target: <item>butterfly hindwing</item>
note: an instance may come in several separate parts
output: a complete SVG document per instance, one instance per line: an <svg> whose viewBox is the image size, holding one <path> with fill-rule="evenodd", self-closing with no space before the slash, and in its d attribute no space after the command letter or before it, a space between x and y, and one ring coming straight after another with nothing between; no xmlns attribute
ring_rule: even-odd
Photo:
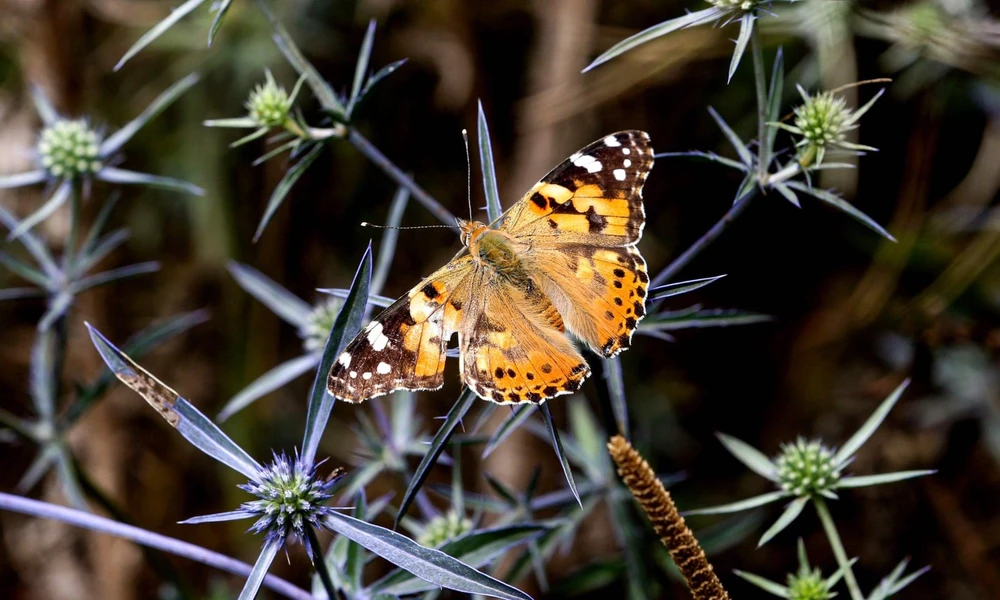
<svg viewBox="0 0 1000 600"><path fill-rule="evenodd" d="M586 243L604 246L622 246L636 243L641 236L644 220L642 200L642 187L653 164L653 154L647 133L639 131L625 131L606 136L575 153L545 176L511 208L501 225L501 229L520 239L545 240L554 243Z"/></svg>
<svg viewBox="0 0 1000 600"><path fill-rule="evenodd" d="M577 391L590 371L584 359L565 336L562 318L550 301L532 281L491 277L487 271L479 288L484 290L476 307L467 314L467 321L460 335L460 351L464 381L482 398L500 403L540 402L548 398Z"/></svg>
<svg viewBox="0 0 1000 600"><path fill-rule="evenodd" d="M649 279L644 261L635 246L617 247L603 247L584 245L565 245L556 247L537 247L526 253L525 260L539 275L539 284L558 309L568 328L596 352L610 358L630 346L632 335L641 319L645 316L645 301Z"/></svg>
<svg viewBox="0 0 1000 600"><path fill-rule="evenodd" d="M377 316L344 350L335 361L328 376L327 387L330 395L352 402L359 402L400 389L418 390L437 389L442 386L447 341L462 323L462 307L468 295L467 279L475 267L474 261L466 255L452 261L427 278Z"/></svg>

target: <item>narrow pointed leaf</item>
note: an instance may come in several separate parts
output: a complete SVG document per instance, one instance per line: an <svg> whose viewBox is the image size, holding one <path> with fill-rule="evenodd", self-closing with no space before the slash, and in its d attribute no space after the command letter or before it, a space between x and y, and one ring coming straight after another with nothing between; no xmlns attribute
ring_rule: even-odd
<svg viewBox="0 0 1000 600"><path fill-rule="evenodd" d="M39 328L36 333L36 337L32 346L29 377L30 395L36 412L43 423L51 423L55 413L55 391L54 382L58 381L60 375L57 371L56 356L57 333L48 328Z"/></svg>
<svg viewBox="0 0 1000 600"><path fill-rule="evenodd" d="M534 410L532 405L528 404L522 404L514 408L501 424L493 433L486 445L482 454L482 459L486 458L530 417Z"/></svg>
<svg viewBox="0 0 1000 600"><path fill-rule="evenodd" d="M717 433L716 435L729 452L747 467L758 474L772 481L778 481L778 478L775 466L768 457L758 450L745 442L734 437L721 433Z"/></svg>
<svg viewBox="0 0 1000 600"><path fill-rule="evenodd" d="M8 236L8 240L12 240L17 238L51 215L68 201L72 192L72 182L68 180L63 180L48 200L34 212L20 222L16 228L12 230Z"/></svg>
<svg viewBox="0 0 1000 600"><path fill-rule="evenodd" d="M521 524L473 531L440 546L439 550L475 568L480 568L487 565L507 551L528 541L535 539L549 529L545 526L538 524ZM435 586L424 581L403 570L397 570L373 584L369 589L373 592L383 593L398 596L420 593L432 590Z"/></svg>
<svg viewBox="0 0 1000 600"><path fill-rule="evenodd" d="M89 289L121 279L155 272L160 269L160 263L155 261L151 261L127 266L102 272L82 279L73 284L71 289L75 293L80 293Z"/></svg>
<svg viewBox="0 0 1000 600"><path fill-rule="evenodd" d="M680 17L660 23L636 34L616 44L596 58L593 62L583 69L584 73L642 44L681 29L712 21L723 16L725 12L713 7L684 15Z"/></svg>
<svg viewBox="0 0 1000 600"><path fill-rule="evenodd" d="M727 275L716 276L679 282L669 283L653 288L649 291L653 295L649 301L656 301L694 291L717 281Z"/></svg>
<svg viewBox="0 0 1000 600"><path fill-rule="evenodd" d="M260 127L251 133L229 144L229 148L234 149L267 135L270 131L268 127Z"/></svg>
<svg viewBox="0 0 1000 600"><path fill-rule="evenodd" d="M782 499L788 497L788 493L781 491L771 492L733 503L706 508L684 511L682 515L696 515L719 514L732 513L759 507Z"/></svg>
<svg viewBox="0 0 1000 600"><path fill-rule="evenodd" d="M887 416L909 384L910 380L906 379L880 404L874 412L851 438L841 447L833 458L834 463L842 467L874 433Z"/></svg>
<svg viewBox="0 0 1000 600"><path fill-rule="evenodd" d="M40 86L33 84L30 87L31 97L37 111L44 125L48 126L53 124L60 119L58 112Z"/></svg>
<svg viewBox="0 0 1000 600"><path fill-rule="evenodd" d="M248 519L254 517L254 514L241 510L230 511L194 517L177 522L180 524L199 524L215 522L222 522Z"/></svg>
<svg viewBox="0 0 1000 600"><path fill-rule="evenodd" d="M19 241L38 263L44 272L50 277L57 277L61 272L52 255L43 242L37 237L30 232L26 232L20 236ZM19 227L20 221L4 207L0 205L0 220L8 230L13 230Z"/></svg>
<svg viewBox="0 0 1000 600"><path fill-rule="evenodd" d="M72 506L80 510L85 510L89 509L83 489L79 481L76 469L68 448L62 441L54 442L56 453L55 466L59 481L63 491Z"/></svg>
<svg viewBox="0 0 1000 600"><path fill-rule="evenodd" d="M376 19L371 19L362 42L357 59L351 93L347 106L346 112L349 119L360 96L364 82L367 76L374 40L376 29Z"/></svg>
<svg viewBox="0 0 1000 600"><path fill-rule="evenodd" d="M581 508L583 505L576 484L569 461L564 451L561 439L553 421L548 403L544 403L539 406L539 410L543 415L550 438L551 443L562 468L564 475L569 487Z"/></svg>
<svg viewBox="0 0 1000 600"><path fill-rule="evenodd" d="M0 264L13 273L27 280L45 290L55 287L53 284L44 273L17 259L4 252L0 252Z"/></svg>
<svg viewBox="0 0 1000 600"><path fill-rule="evenodd" d="M374 73L367 81L358 99L358 103L362 102L376 85L406 63L408 59L404 58L391 63L383 67Z"/></svg>
<svg viewBox="0 0 1000 600"><path fill-rule="evenodd" d="M89 323L85 323L90 333L91 339L104 361L120 380L146 400L172 426L178 429L179 433L200 450L256 482L261 466L193 406L119 350Z"/></svg>
<svg viewBox="0 0 1000 600"><path fill-rule="evenodd" d="M337 533L352 540L376 554L422 579L438 586L465 593L478 594L509 600L530 600L530 596L496 579L478 571L464 563L438 550L426 548L399 533L338 513L333 513L326 516L324 521L327 527Z"/></svg>
<svg viewBox="0 0 1000 600"><path fill-rule="evenodd" d="M337 316L325 345L311 390L308 408L306 425L302 445L302 459L305 464L313 464L321 437L324 431L335 400L327 391L327 377L333 362L350 340L354 338L360 330L366 310L372 269L371 246L370 242L363 255L351 285L351 292Z"/></svg>
<svg viewBox="0 0 1000 600"><path fill-rule="evenodd" d="M393 298L374 294L370 294L368 301L369 306L373 306L385 308L391 305L396 300ZM317 288L316 291L325 294L338 298L346 298L350 290L343 288Z"/></svg>
<svg viewBox="0 0 1000 600"><path fill-rule="evenodd" d="M489 222L495 226L499 225L498 221L503 211L499 196L494 159L488 126L481 99L478 103L478 136L482 175L485 195L487 203L487 214Z"/></svg>
<svg viewBox="0 0 1000 600"><path fill-rule="evenodd" d="M841 478L837 485L838 488L854 488L891 483L924 476L935 474L937 470L912 470L892 473L863 476L851 476Z"/></svg>
<svg viewBox="0 0 1000 600"><path fill-rule="evenodd" d="M223 422L255 401L276 390L316 367L320 359L319 354L306 354L280 364L259 377L228 401L216 418L219 423Z"/></svg>
<svg viewBox="0 0 1000 600"><path fill-rule="evenodd" d="M308 304L256 269L247 265L231 260L227 265L230 274L243 289L265 305L278 316L296 328L300 328L306 325L307 319L313 308Z"/></svg>
<svg viewBox="0 0 1000 600"><path fill-rule="evenodd" d="M282 545L285 541L280 538L273 538L265 542L265 543L237 600L253 600L256 596L271 565Z"/></svg>
<svg viewBox="0 0 1000 600"><path fill-rule="evenodd" d="M288 32L270 9L262 3L258 2L261 11L270 22L275 33L273 39L286 59L299 74L305 77L306 81L325 110L342 117L346 114L344 106L331 86L326 82L315 68L303 55Z"/></svg>
<svg viewBox="0 0 1000 600"><path fill-rule="evenodd" d="M753 163L753 158L750 151L739 137L712 107L708 107L710 114L722 131L732 147L733 147L741 161L748 169Z"/></svg>
<svg viewBox="0 0 1000 600"><path fill-rule="evenodd" d="M798 208L802 208L800 202L796 194L786 185L782 183L777 183L772 185L773 189L776 189L785 199Z"/></svg>
<svg viewBox="0 0 1000 600"><path fill-rule="evenodd" d="M466 387L450 410L434 437L411 478L400 504L395 521L394 527L398 527L401 520L405 515L430 472L431 469L437 462L462 419L472 406L477 398L476 394L470 389Z"/></svg>
<svg viewBox="0 0 1000 600"><path fill-rule="evenodd" d="M216 0L213 9L216 12L209 30L207 43L208 47L212 46L215 37L222 24L224 18L231 6L233 0Z"/></svg>
<svg viewBox="0 0 1000 600"><path fill-rule="evenodd" d="M102 142L100 149L100 156L108 156L117 152L143 127L167 108L183 94L199 81L200 76L196 73L192 73L173 84L151 102L138 116Z"/></svg>
<svg viewBox="0 0 1000 600"><path fill-rule="evenodd" d="M41 297L45 295L45 291L41 289L32 287L22 287L20 288L10 288L0 289L0 301L20 299L36 297Z"/></svg>
<svg viewBox="0 0 1000 600"><path fill-rule="evenodd" d="M779 121L781 117L780 113L784 89L784 76L783 53L782 48L778 47L773 66L768 95L768 123L775 123ZM775 125L769 125L766 130L765 141L764 141L768 156L773 156L773 151L778 129Z"/></svg>
<svg viewBox="0 0 1000 600"><path fill-rule="evenodd" d="M21 477L14 489L19 493L25 494L35 487L40 480L55 464L58 457L58 452L54 444L50 443L40 447L40 451Z"/></svg>
<svg viewBox="0 0 1000 600"><path fill-rule="evenodd" d="M344 572L348 586L348 591L356 593L363 589L363 572L365 565L364 547L354 541L350 541L346 550L346 555L344 565ZM361 520L365 520L367 511L365 493L359 493L356 498L354 514Z"/></svg>
<svg viewBox="0 0 1000 600"><path fill-rule="evenodd" d="M259 224L253 239L254 242L258 241L264 229L294 185L307 169L316 159L325 146L317 142L299 161L289 168L277 185L270 198L264 214Z"/></svg>
<svg viewBox="0 0 1000 600"><path fill-rule="evenodd" d="M736 70L750 40L756 18L753 12L745 12L740 19L740 30L739 35L736 41L736 45L729 69L727 83L731 81Z"/></svg>
<svg viewBox="0 0 1000 600"><path fill-rule="evenodd" d="M896 594L909 585L918 578L929 571L931 567L930 566L926 566L898 581L894 581L887 591L886 598Z"/></svg>
<svg viewBox="0 0 1000 600"><path fill-rule="evenodd" d="M194 184L174 178L143 173L110 167L105 167L98 172L97 179L113 183L129 185L140 185L198 196L204 196L204 189Z"/></svg>
<svg viewBox="0 0 1000 600"><path fill-rule="evenodd" d="M787 506L782 514L779 518L762 536L758 543L758 548L765 544L789 525L799 516L809 501L809 497L799 497L794 500Z"/></svg>
<svg viewBox="0 0 1000 600"><path fill-rule="evenodd" d="M303 141L297 138L296 138L275 148L254 160L251 164L251 166L255 167L288 150L292 150L290 157L293 157L295 152L303 145Z"/></svg>
<svg viewBox="0 0 1000 600"><path fill-rule="evenodd" d="M375 296L381 293L393 262L399 233L397 228L400 224L409 199L410 193L405 187L400 186L397 190L390 205L388 215L379 248L372 277L371 296Z"/></svg>
<svg viewBox="0 0 1000 600"><path fill-rule="evenodd" d="M630 435L630 425L620 358L618 356L611 358L603 358L604 377L607 388L612 411L620 434L627 437Z"/></svg>
<svg viewBox="0 0 1000 600"><path fill-rule="evenodd" d="M812 187L798 181L789 181L784 184L791 188L808 194L844 212L879 234L891 241L896 241L894 237L880 225L871 218L837 195L828 191Z"/></svg>
<svg viewBox="0 0 1000 600"><path fill-rule="evenodd" d="M115 66L113 70L117 71L130 59L160 36L167 30L207 0L189 0L177 8L172 10L170 14L138 39L128 50Z"/></svg>
<svg viewBox="0 0 1000 600"><path fill-rule="evenodd" d="M790 598L791 596L788 588L784 586L751 573L745 572L737 569L733 572L738 576L749 582L759 588L775 596L783 598Z"/></svg>
<svg viewBox="0 0 1000 600"><path fill-rule="evenodd" d="M237 118L231 118L207 120L203 121L203 125L207 127L234 128L256 128L260 126L257 121L248 117L239 117Z"/></svg>
<svg viewBox="0 0 1000 600"><path fill-rule="evenodd" d="M45 170L40 169L11 175L4 175L0 176L0 189L8 189L28 186L44 182L48 176Z"/></svg>
<svg viewBox="0 0 1000 600"><path fill-rule="evenodd" d="M119 229L98 240L92 242L88 241L82 248L74 270L77 277L81 276L95 266L129 238L129 232L124 229Z"/></svg>
<svg viewBox="0 0 1000 600"><path fill-rule="evenodd" d="M749 170L747 166L737 161L720 156L713 152L691 151L685 152L671 152L659 153L655 155L656 159L674 157L687 157L700 158L726 166L740 171L745 173Z"/></svg>

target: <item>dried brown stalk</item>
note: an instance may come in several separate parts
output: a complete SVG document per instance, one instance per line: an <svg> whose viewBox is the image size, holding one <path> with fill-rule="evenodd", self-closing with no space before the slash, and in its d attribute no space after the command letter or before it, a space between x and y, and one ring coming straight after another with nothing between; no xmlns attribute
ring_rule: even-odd
<svg viewBox="0 0 1000 600"><path fill-rule="evenodd" d="M695 600L728 600L729 596L718 579L693 533L686 525L667 491L643 457L621 435L616 435L608 442L608 450L618 467L618 472L633 495L643 507L661 541L667 549L687 582Z"/></svg>

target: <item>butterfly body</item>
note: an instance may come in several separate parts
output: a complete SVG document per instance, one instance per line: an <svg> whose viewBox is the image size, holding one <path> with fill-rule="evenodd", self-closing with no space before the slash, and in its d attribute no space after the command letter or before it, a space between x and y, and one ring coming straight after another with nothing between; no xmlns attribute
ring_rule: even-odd
<svg viewBox="0 0 1000 600"><path fill-rule="evenodd" d="M627 131L607 136L574 154L534 186L506 214L496 229L477 221L458 220L464 250L379 315L345 349L332 366L328 379L328 391L340 399L357 402L399 389L436 389L442 386L448 341L457 332L462 380L481 397L499 403L539 402L578 390L591 370L568 337L567 331L601 355L611 357L628 347L638 322L643 317L648 278L643 260L636 247L645 221L640 191L654 160L645 132Z"/></svg>

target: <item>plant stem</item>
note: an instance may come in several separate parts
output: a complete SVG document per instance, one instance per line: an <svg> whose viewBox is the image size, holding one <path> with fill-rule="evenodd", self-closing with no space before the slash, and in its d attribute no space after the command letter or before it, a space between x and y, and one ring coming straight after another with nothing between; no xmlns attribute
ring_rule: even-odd
<svg viewBox="0 0 1000 600"><path fill-rule="evenodd" d="M72 183L70 186L70 218L68 235L65 244L63 254L63 271L66 277L72 277L75 270L76 250L78 242L81 225L81 197L76 184Z"/></svg>
<svg viewBox="0 0 1000 600"><path fill-rule="evenodd" d="M0 509L58 521L92 530L106 533L198 562L245 578L251 573L252 567L245 563L195 545L89 513L61 506L0 492ZM298 600L314 600L309 592L273 575L266 575L263 585L283 596Z"/></svg>
<svg viewBox="0 0 1000 600"><path fill-rule="evenodd" d="M766 139L768 112L768 91L767 78L764 66L762 45L760 41L760 35L757 27L754 27L751 33L751 50L753 62L755 86L758 109L758 176L760 181L764 181L769 168L770 159Z"/></svg>
<svg viewBox="0 0 1000 600"><path fill-rule="evenodd" d="M815 497L813 502L838 564L844 574L844 579L850 593L852 600L865 600L855 577L834 522L823 497Z"/></svg>
<svg viewBox="0 0 1000 600"><path fill-rule="evenodd" d="M349 127L348 140L371 161L399 185L405 187L413 196L419 202L433 214L439 220L450 227L456 223L456 217L419 186L386 157L354 127Z"/></svg>
<svg viewBox="0 0 1000 600"><path fill-rule="evenodd" d="M653 278L650 287L655 287L669 281L689 263L706 247L720 235L747 207L752 199L758 192L758 187L754 186L738 199L724 216L683 253Z"/></svg>
<svg viewBox="0 0 1000 600"><path fill-rule="evenodd" d="M319 541L314 529L307 525L305 528L310 545L312 554L311 558L314 566L327 594L328 600L335 600L342 597L334 584L327 568L324 556L320 549Z"/></svg>

